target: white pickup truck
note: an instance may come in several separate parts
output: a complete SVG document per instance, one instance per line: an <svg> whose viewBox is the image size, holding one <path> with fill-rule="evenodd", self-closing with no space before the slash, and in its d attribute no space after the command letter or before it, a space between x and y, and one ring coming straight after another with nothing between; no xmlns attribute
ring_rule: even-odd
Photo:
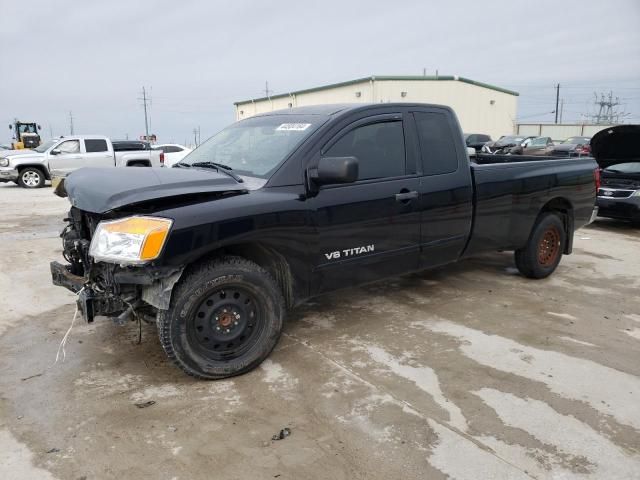
<svg viewBox="0 0 640 480"><path fill-rule="evenodd" d="M164 152L152 150L147 142L133 141L112 141L105 136L93 135L83 135L81 136L66 136L50 140L31 150L18 150L0 151L0 182L7 182L12 181L25 188L38 188L44 186L46 180L50 180L54 176L63 177L72 171L84 167L164 167Z"/></svg>

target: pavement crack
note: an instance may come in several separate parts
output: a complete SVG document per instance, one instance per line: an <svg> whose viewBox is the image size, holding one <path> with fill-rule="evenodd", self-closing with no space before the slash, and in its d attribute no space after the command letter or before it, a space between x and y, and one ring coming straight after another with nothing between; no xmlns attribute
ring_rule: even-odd
<svg viewBox="0 0 640 480"><path fill-rule="evenodd" d="M434 421L444 428L448 429L454 434L472 443L482 450L504 463L516 469L526 476L532 479L538 479L521 467L500 456L489 446L472 436L445 422L428 416L413 405L408 401L397 397L390 391L367 380L359 375L343 364L328 356L323 352L291 333L282 333L295 342L305 347L317 355L327 362L333 365L351 378L367 386L376 392L387 395L399 404L407 407L410 411L428 424L429 420Z"/></svg>

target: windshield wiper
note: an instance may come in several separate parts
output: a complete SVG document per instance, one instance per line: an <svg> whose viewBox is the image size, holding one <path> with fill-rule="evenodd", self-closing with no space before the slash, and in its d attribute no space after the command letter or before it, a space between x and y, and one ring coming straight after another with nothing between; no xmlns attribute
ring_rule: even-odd
<svg viewBox="0 0 640 480"><path fill-rule="evenodd" d="M226 165L211 161L200 161L202 162L197 162L190 164L193 167L197 167L212 168L217 170L217 171L225 173L232 178L238 182L243 184L243 179L236 174L232 172L232 167Z"/></svg>
<svg viewBox="0 0 640 480"><path fill-rule="evenodd" d="M191 166L190 164L182 162L179 162L175 164L174 163L173 167L184 168L190 168Z"/></svg>

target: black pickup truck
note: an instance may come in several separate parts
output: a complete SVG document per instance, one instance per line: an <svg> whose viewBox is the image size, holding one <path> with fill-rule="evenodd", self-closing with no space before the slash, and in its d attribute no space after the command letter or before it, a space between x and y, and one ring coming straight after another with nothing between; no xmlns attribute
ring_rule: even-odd
<svg viewBox="0 0 640 480"><path fill-rule="evenodd" d="M450 263L485 251L514 250L516 267L527 277L542 278L554 272L563 254L571 253L574 230L590 222L594 214L599 169L593 159L546 160L507 162L495 154L481 163L471 163L453 110L441 106L405 103L378 105L330 105L296 108L259 115L234 124L212 137L172 169L81 169L70 174L56 192L69 198L72 206L62 236L65 264L51 262L53 282L78 293L78 306L89 323L97 315L112 317L119 323L138 318L157 323L160 340L168 357L188 374L201 378L221 378L249 371L266 358L277 343L287 310L308 298L334 290Z"/></svg>

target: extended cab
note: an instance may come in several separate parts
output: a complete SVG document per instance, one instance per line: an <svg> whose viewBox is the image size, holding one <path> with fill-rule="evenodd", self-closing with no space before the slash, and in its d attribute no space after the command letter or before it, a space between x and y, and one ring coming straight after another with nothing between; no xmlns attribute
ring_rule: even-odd
<svg viewBox="0 0 640 480"><path fill-rule="evenodd" d="M164 153L145 148L139 148L134 145L144 142L132 142L132 146L117 147L118 142L112 143L107 137L95 135L89 136L66 136L50 140L31 150L16 150L0 152L0 182L12 181L25 188L38 188L44 186L46 180L50 180L54 176L65 176L72 171L84 167L121 167L125 166L154 167L162 167L164 160Z"/></svg>
<svg viewBox="0 0 640 480"><path fill-rule="evenodd" d="M593 159L542 160L479 164L471 163L453 110L441 106L405 103L380 105L330 105L295 108L252 117L234 124L214 136L171 169L146 170L82 169L68 176L59 194L67 195L72 205L62 237L66 264L51 262L52 281L77 293L79 308L88 322L98 315L111 316L119 323L136 318L156 323L162 345L168 357L188 374L201 378L221 378L246 372L265 360L278 341L287 309L325 292L450 263L483 252L512 249L519 272L530 278L543 278L554 272L563 254L571 253L574 230L593 220L599 170Z"/></svg>

